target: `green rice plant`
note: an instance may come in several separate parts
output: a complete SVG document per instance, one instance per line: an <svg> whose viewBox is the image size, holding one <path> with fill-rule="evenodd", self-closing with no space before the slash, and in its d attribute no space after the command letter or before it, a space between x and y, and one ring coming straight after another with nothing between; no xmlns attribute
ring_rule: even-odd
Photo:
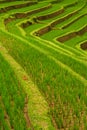
<svg viewBox="0 0 87 130"><path fill-rule="evenodd" d="M48 93L49 99L52 100L52 94L49 92L51 91L54 90L54 94L56 95L56 103L59 100L57 94L58 96L58 92L61 96L61 100L63 103L63 105L68 102L69 104L73 98L74 96L74 102L70 103L72 104L72 108L75 109L75 105L77 102L77 100L78 90L84 87L84 88L86 87L85 84L81 83L81 81L78 81L77 78L73 77L71 73L70 73L64 69L61 68L61 65L59 65L53 61L50 57L48 59L48 56L44 55L42 52L38 51L30 46L28 45L30 44L23 43L19 44L19 40L15 39L11 46L11 42L7 42L10 44L5 46L8 46L6 47L8 50L10 46L11 48L9 52L22 66L28 73L31 77L33 81L39 88L42 94L43 94L44 96L47 91L46 87L48 86L50 87L50 91L49 90ZM63 88L65 92L63 95L62 92L62 88ZM84 95L85 95L85 91L83 90ZM72 93L74 95L71 97ZM54 111L55 115L57 114ZM20 58L22 55L22 59ZM54 75L56 76L54 79ZM70 91L70 93L68 92L66 91ZM44 77L41 76L43 75ZM55 108L55 103L54 106ZM5 45L4 43L3 45ZM70 76L70 80L69 78ZM82 105L81 103L80 105ZM57 109L56 107L55 109Z"/></svg>
<svg viewBox="0 0 87 130"><path fill-rule="evenodd" d="M27 17L22 19L18 19L7 24L5 29L4 26L0 27L0 40L2 44L7 50L9 55L11 55L14 59L24 70L30 77L33 82L38 88L39 91L48 104L49 108L48 116L55 127L59 129L64 128L64 129L68 128L72 130L77 130L82 128L82 124L86 129L86 125L87 119L86 120L87 105L87 76L86 69L87 71L86 53L85 53L79 49L75 48L77 42L82 40L86 40L86 34L81 38L77 38L73 45L73 49L70 45L60 45L62 44L54 40L54 38L59 36L64 35L74 30L77 31L86 23L86 17L80 19L74 23L66 29L62 30L53 30L40 38L33 35L33 32L42 27L46 25L53 20L60 18L66 14L70 13L74 10L82 8L83 5L82 2L77 4L77 7L70 4L73 4L68 0L64 0L59 3L58 8L62 6L70 6L64 9L67 10L62 14L56 17L46 21L42 23L37 23L25 29L26 30L21 29L19 25L25 20L27 21ZM0 105L0 109L1 129L5 129L8 130L12 128L15 130L23 130L32 129L31 127L27 128L26 120L25 120L23 111L25 103L26 94L24 89L15 74L11 66L4 58L0 53L0 100L1 104ZM3 20L7 17L18 12L27 12L28 8L27 7L20 9L13 11L13 10L3 16L4 17L0 16L1 21L1 25L3 25ZM44 15L50 11L52 11L51 13L57 10L57 4L52 4L53 8L44 11L30 16L30 20L37 16ZM44 1L30 7L29 6L29 11L33 10L45 4L48 5L52 1ZM45 129L41 127L33 124L35 129L36 130ZM48 126L50 127L46 130L53 130L53 127ZM64 22L60 24L61 26L67 24ZM32 119L37 119L35 114L35 118L31 116ZM81 11L81 15L84 14L84 11ZM71 18L68 20L74 20L74 17ZM7 119L3 117L7 114ZM32 111L32 114L37 111ZM80 20L83 21L80 24ZM44 111L43 109L38 111ZM38 125L40 119L38 119ZM46 118L44 117L38 117L41 118ZM29 97L31 98L31 93ZM76 0L73 2L77 2ZM31 88L34 89L34 87ZM32 106L29 107L32 108ZM85 10L87 9L82 9ZM72 21L67 21L70 22Z"/></svg>
<svg viewBox="0 0 87 130"><path fill-rule="evenodd" d="M3 110L1 105L0 110L3 112L0 115L1 125L4 129L8 130L10 129L5 120L4 110L5 110L9 118L9 122L12 128L13 126L15 130L21 129L23 129L21 130L26 129L26 122L24 117L23 112L25 101L25 93L23 92L23 88L20 86L19 88L19 84L15 75L12 69L8 63L7 60L6 62L0 53L0 64L1 62L0 67L0 93L1 97L0 102L2 101L2 103L4 107ZM22 124L24 125L21 125Z"/></svg>

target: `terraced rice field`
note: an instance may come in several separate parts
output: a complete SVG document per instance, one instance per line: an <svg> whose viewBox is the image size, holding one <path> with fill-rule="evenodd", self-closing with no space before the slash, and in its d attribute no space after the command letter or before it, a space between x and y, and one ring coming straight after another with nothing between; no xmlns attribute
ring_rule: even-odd
<svg viewBox="0 0 87 130"><path fill-rule="evenodd" d="M0 130L87 130L87 1L77 0L69 1L71 0L53 0L13 1L8 1L2 0L0 3Z"/></svg>

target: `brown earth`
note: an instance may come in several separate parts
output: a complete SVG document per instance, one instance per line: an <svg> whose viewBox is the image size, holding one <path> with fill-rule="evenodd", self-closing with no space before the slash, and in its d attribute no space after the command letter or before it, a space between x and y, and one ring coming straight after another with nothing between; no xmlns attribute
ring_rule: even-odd
<svg viewBox="0 0 87 130"><path fill-rule="evenodd" d="M87 14L84 14L80 16L68 24L62 27L62 29L64 29L68 27L75 22L81 18L87 15Z"/></svg>
<svg viewBox="0 0 87 130"><path fill-rule="evenodd" d="M0 13L6 13L8 11L15 9L24 8L22 7L30 6L38 3L36 2L30 2L26 3L17 5L7 6L9 7L0 8Z"/></svg>
<svg viewBox="0 0 87 130"><path fill-rule="evenodd" d="M68 41L68 40L77 36L76 32L71 32L73 33L70 33L64 36L60 37L57 39L59 42L63 42Z"/></svg>
<svg viewBox="0 0 87 130"><path fill-rule="evenodd" d="M46 10L52 7L52 5L50 3L49 5L38 9L35 9L35 10L23 13L18 13L14 14L9 17L5 19L4 20L4 24L7 25L8 23L14 21L12 20L21 19L27 17L35 13L39 13L38 12ZM11 19L11 17L12 17L12 18Z"/></svg>
<svg viewBox="0 0 87 130"><path fill-rule="evenodd" d="M87 32L87 25L81 29L76 33L81 36L82 35L86 32Z"/></svg>
<svg viewBox="0 0 87 130"><path fill-rule="evenodd" d="M79 10L77 10L73 12L64 17L57 20L56 20L50 24L50 25L45 27L41 29L34 33L39 35L36 36L40 36L45 34L46 33L47 33L53 29L53 27L54 27L58 24L68 19L74 15L78 13ZM43 15L42 17L44 17ZM40 20L39 18L38 20ZM63 10L64 12L64 9ZM81 10L81 9L80 8L80 10ZM51 14L50 13L50 15L51 15ZM46 16L47 18L47 15ZM54 17L54 16L53 15L53 17Z"/></svg>
<svg viewBox="0 0 87 130"><path fill-rule="evenodd" d="M37 9L24 13L19 13L13 14L14 17L19 18L23 18L31 15L35 13L37 13L43 11L52 7L52 5L50 3L49 5L41 8Z"/></svg>
<svg viewBox="0 0 87 130"><path fill-rule="evenodd" d="M85 42L84 42L80 45L81 49L86 50L87 50L87 41Z"/></svg>
<svg viewBox="0 0 87 130"><path fill-rule="evenodd" d="M11 17L4 19L4 22L5 26L12 21L16 19L14 18L9 18Z"/></svg>
<svg viewBox="0 0 87 130"><path fill-rule="evenodd" d="M26 23L22 23L20 26L23 28L29 27L27 26L34 24L32 22L28 21Z"/></svg>
<svg viewBox="0 0 87 130"><path fill-rule="evenodd" d="M37 17L38 20L45 20L55 17L60 14L64 12L64 8L63 8L59 10L49 14L42 16Z"/></svg>
<svg viewBox="0 0 87 130"><path fill-rule="evenodd" d="M52 26L47 26L43 28L34 33L36 36L40 36L52 30L51 27Z"/></svg>
<svg viewBox="0 0 87 130"><path fill-rule="evenodd" d="M62 22L68 19L77 13L79 11L75 11L71 13L66 16L59 19L53 22L51 25L53 27Z"/></svg>
<svg viewBox="0 0 87 130"><path fill-rule="evenodd" d="M87 32L87 24L86 26L79 30L80 31L72 32L70 33L65 35L58 38L57 37L57 41L64 43L65 42L79 35L80 36Z"/></svg>

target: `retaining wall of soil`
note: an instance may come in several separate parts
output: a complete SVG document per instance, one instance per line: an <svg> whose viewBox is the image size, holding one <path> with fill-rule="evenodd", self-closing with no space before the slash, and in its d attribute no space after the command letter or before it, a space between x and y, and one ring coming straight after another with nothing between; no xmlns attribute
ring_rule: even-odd
<svg viewBox="0 0 87 130"><path fill-rule="evenodd" d="M81 18L87 15L87 14L84 14L78 17L74 20L68 24L66 24L66 25L61 28L64 29L68 27L75 22Z"/></svg>
<svg viewBox="0 0 87 130"><path fill-rule="evenodd" d="M87 24L86 26L79 30L80 31L72 32L70 33L65 35L58 38L57 37L57 41L64 43L65 42L77 36L77 35L81 35L80 36L87 32Z"/></svg>
<svg viewBox="0 0 87 130"><path fill-rule="evenodd" d="M52 7L52 5L50 3L49 5L38 9L33 10L28 12L22 13L18 13L11 15L13 16L17 19L26 17L35 13L40 13L38 12L43 11Z"/></svg>
<svg viewBox="0 0 87 130"><path fill-rule="evenodd" d="M19 26L23 28L29 27L27 26L34 24L32 22L28 21L25 23L23 23Z"/></svg>
<svg viewBox="0 0 87 130"><path fill-rule="evenodd" d="M55 17L60 14L64 12L65 8L71 7L79 3L77 1L73 3L69 5L68 5L61 9L50 14L49 14L42 16L37 17L38 20L47 20L47 19ZM59 3L56 1L55 1L55 2ZM76 10L76 12L77 12L77 11Z"/></svg>
<svg viewBox="0 0 87 130"><path fill-rule="evenodd" d="M59 19L55 21L50 25L53 26L53 27L62 22L65 20L69 19L71 17L76 14L83 9L86 5L83 6L83 7L67 15L66 16ZM75 2L74 4L76 4ZM65 8L65 7L64 6L64 8ZM77 20L78 20L78 19L77 18Z"/></svg>
<svg viewBox="0 0 87 130"><path fill-rule="evenodd" d="M87 50L87 41L84 42L80 45L81 49L86 50Z"/></svg>
<svg viewBox="0 0 87 130"><path fill-rule="evenodd" d="M49 14L42 16L37 17L38 20L45 20L55 17L60 14L64 12L64 8L61 9L50 14Z"/></svg>
<svg viewBox="0 0 87 130"><path fill-rule="evenodd" d="M87 32L87 25L85 26L76 33L81 36L82 35L86 32Z"/></svg>
<svg viewBox="0 0 87 130"><path fill-rule="evenodd" d="M70 33L64 36L60 37L57 39L59 42L63 42L68 41L68 40L77 36L76 32L71 32L73 33Z"/></svg>
<svg viewBox="0 0 87 130"><path fill-rule="evenodd" d="M53 27L54 27L58 24L68 19L79 12L80 11L86 6L84 5L83 7L65 16L59 19L54 21L49 25L51 29L48 29L48 25L46 30L46 28L47 27L45 27L39 30L36 32L38 35L39 36L43 35L44 33L43 29L44 30L45 28L46 32L45 30L45 33L47 33L53 29ZM74 3L72 4L78 4L76 3L78 2ZM42 30L43 33L41 33L41 30ZM40 31L40 35L39 33ZM63 10L64 12L64 9ZM46 16L47 18L47 15ZM40 19L39 18L39 20L40 20ZM77 18L77 20L78 20L78 19ZM71 24L72 24L72 23L71 22Z"/></svg>
<svg viewBox="0 0 87 130"><path fill-rule="evenodd" d="M62 22L68 19L74 15L77 14L77 11L75 11L71 13L57 20L52 23L51 24L52 28L53 27Z"/></svg>
<svg viewBox="0 0 87 130"><path fill-rule="evenodd" d="M49 25L51 29L48 29L48 26L45 27L37 31L38 35L40 36L44 34L49 32L50 31L54 28L52 27L54 27L58 24L62 22L67 19L68 19L72 16L76 14L78 11L75 11L71 13L66 16L61 18L57 20L56 20ZM43 30L46 30L45 33L44 32ZM42 32L41 33L41 31L42 31Z"/></svg>
<svg viewBox="0 0 87 130"><path fill-rule="evenodd" d="M37 17L36 20L45 20L55 17L58 15L64 12L64 8L61 9L52 13L42 16ZM65 20L73 15L78 11L71 13L71 14L59 20L54 22L54 23L51 24L51 26L55 26L55 24L57 24L63 21L63 20ZM23 24L24 26L22 26L23 28L28 27L28 25L32 25L29 22L27 22L25 24ZM69 7L71 6L73 6L78 3L77 2L71 4L70 5ZM57 1L55 1L56 3ZM47 28L46 30L48 30ZM67 7L67 6L66 6ZM47 27L48 28L48 27Z"/></svg>
<svg viewBox="0 0 87 130"><path fill-rule="evenodd" d="M16 19L14 18L9 18L11 17L4 19L4 22L5 26L12 21Z"/></svg>
<svg viewBox="0 0 87 130"><path fill-rule="evenodd" d="M51 27L52 26L48 26L44 27L43 29L41 29L33 34L37 35L35 36L40 36L52 30Z"/></svg>
<svg viewBox="0 0 87 130"><path fill-rule="evenodd" d="M9 7L0 8L0 13L6 13L8 11L15 9L24 8L22 7L30 6L38 3L36 2L28 2L26 3L17 5L7 6Z"/></svg>
<svg viewBox="0 0 87 130"><path fill-rule="evenodd" d="M35 13L39 13L38 12L46 10L52 7L52 5L50 3L49 5L41 8L37 9L24 13L18 13L11 15L13 18L7 17L9 18L4 19L4 22L6 26L9 22L10 22L14 20L24 18L29 16Z"/></svg>

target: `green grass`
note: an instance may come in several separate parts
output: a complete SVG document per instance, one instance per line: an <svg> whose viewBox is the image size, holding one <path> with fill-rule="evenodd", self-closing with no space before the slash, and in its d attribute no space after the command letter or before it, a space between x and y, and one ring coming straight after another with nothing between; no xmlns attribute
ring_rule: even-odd
<svg viewBox="0 0 87 130"><path fill-rule="evenodd" d="M25 7L21 9L13 10L15 11L12 10L7 13L9 14L20 13L25 12L26 13L39 8L44 7L42 6L46 6L50 3L48 2L41 2L41 3L29 6L30 7Z"/></svg>
<svg viewBox="0 0 87 130"><path fill-rule="evenodd" d="M51 14L51 13L55 12L56 9L56 11L62 8L60 7L62 6L55 4L51 6L53 7L52 8L46 11L41 12L35 15L36 16L42 16L46 14L47 16L47 14Z"/></svg>
<svg viewBox="0 0 87 130"><path fill-rule="evenodd" d="M6 60L5 62L5 60L1 54L0 55L0 124L1 122L0 127L0 129L10 130L12 127L16 130L22 129L21 130L27 129L26 123L23 112L25 101L25 92L23 92L23 89L21 85L17 79L14 73L14 72L10 66ZM7 119L5 118L7 115Z"/></svg>
<svg viewBox="0 0 87 130"><path fill-rule="evenodd" d="M66 106L64 105L64 104L68 103L72 105L72 109L75 110L76 106L79 104L75 101L77 100L77 95L80 96L78 95L82 92L84 93L84 97L80 97L81 98L81 102L83 102L85 97L85 93L86 85L80 82L82 81L78 80L78 76L77 78L73 77L74 75L67 70L66 68L61 66L60 62L57 62L57 60L54 60L54 63L53 60L51 60L55 58L47 58L50 56L45 56L42 52L38 51L27 44L22 43L22 40L20 45L19 43L19 39L17 42L17 39L14 39L14 42L11 43L11 39L10 38L8 43L9 43L6 48L9 50L9 46L11 51L8 52L15 58L17 62L21 64L21 65L28 73L33 81L39 88L42 94L46 97L46 93L49 100L48 99L48 104L52 103L54 99L54 110L49 109L51 113L49 114L54 114L56 122L57 122L56 114L57 114L59 108L56 108L59 106L56 106L56 102L59 102L59 97L61 97L61 100L60 105L62 102L63 106L62 107ZM79 109L77 110L81 111L83 104L84 103L80 103L79 105ZM54 96L54 98L52 101L52 96ZM83 87L84 85L84 90L82 89ZM74 95L74 99L73 101L73 97ZM63 113L62 113L63 115L66 111ZM78 104L76 105L75 102ZM54 71L53 72L53 73L50 72ZM21 58L22 56L22 60ZM58 89L57 87L58 85ZM68 90L67 88L68 86ZM50 88L50 92L49 90ZM72 94L72 98L71 96ZM66 99L65 97L66 95ZM69 109L71 108L67 108ZM68 107L70 106L67 106Z"/></svg>
<svg viewBox="0 0 87 130"><path fill-rule="evenodd" d="M57 50L57 49L52 49L52 47L50 48L50 46L48 48L47 45L46 45L47 43L43 43L42 45L41 43L37 42L35 40L36 44L35 45L45 50L50 51L54 57L56 57L59 60L65 64L66 64L71 67L71 68L74 69L74 71L76 71L77 73L81 74L81 72L82 72L83 77L87 77L87 75L84 75L84 74L87 74L85 73L85 69L84 68L85 66L84 67L82 65L80 65L80 63L78 63L78 61L76 61L76 60L71 58L73 56L71 55L71 57L70 56L64 55L65 54ZM34 44L34 41L32 40L32 38L30 38L30 35L29 38L27 38L29 42L30 41L31 43ZM78 64L75 67L74 64ZM15 31L18 34L17 31ZM83 71L84 71L84 74L83 74ZM83 68L81 69L81 67ZM81 71L83 69L83 71ZM18 29L15 29L18 30ZM69 62L69 61L71 61ZM80 66L78 67L78 66ZM13 32L12 32L13 33ZM80 67L80 68L79 67Z"/></svg>

